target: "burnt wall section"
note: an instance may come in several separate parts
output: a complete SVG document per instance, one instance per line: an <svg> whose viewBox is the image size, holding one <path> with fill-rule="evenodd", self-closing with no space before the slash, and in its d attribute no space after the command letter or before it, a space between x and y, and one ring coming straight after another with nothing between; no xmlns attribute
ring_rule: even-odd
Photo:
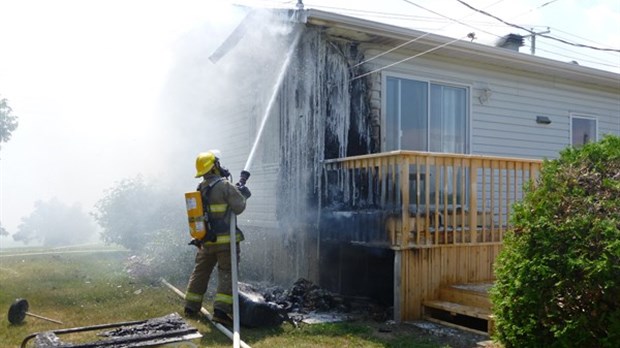
<svg viewBox="0 0 620 348"><path fill-rule="evenodd" d="M263 146L278 145L272 155L278 164L273 185L275 199L274 230L261 228L260 235L246 234L252 248L262 249L254 254L262 255L268 260L259 262L258 267L270 267L270 269L250 270L245 274L287 285L301 277L317 282L319 271L319 199L322 185L321 176L324 159L345 157L352 155L371 153L374 149L369 114L370 106L369 91L366 79L350 80L357 72L352 67L364 59L356 43L331 37L318 27L308 26L304 30L286 75L281 86L277 106L273 110L279 133L264 139Z"/></svg>
<svg viewBox="0 0 620 348"><path fill-rule="evenodd" d="M366 83L369 96L369 119L371 130L371 136L373 147L372 153L381 152L381 106L382 104L381 99L382 81L381 74L376 73L366 76L364 79ZM366 66L365 64L366 69L370 69L377 68L374 66Z"/></svg>
<svg viewBox="0 0 620 348"><path fill-rule="evenodd" d="M324 210L321 216L320 225L320 237L321 241L328 241L336 243L349 243L364 244L389 248L391 247L390 241L385 231L385 221L391 216L390 212L378 209L362 209L358 210L338 211L340 210Z"/></svg>

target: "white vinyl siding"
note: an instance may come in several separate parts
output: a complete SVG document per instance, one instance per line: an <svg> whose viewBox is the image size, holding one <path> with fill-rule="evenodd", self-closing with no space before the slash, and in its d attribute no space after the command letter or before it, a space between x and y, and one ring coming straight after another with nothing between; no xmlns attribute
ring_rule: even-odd
<svg viewBox="0 0 620 348"><path fill-rule="evenodd" d="M571 114L588 115L597 119L598 138L607 133L620 135L620 100L617 89L603 89L596 86L581 85L562 81L561 77L550 77L532 74L524 71L515 71L510 68L488 67L472 62L454 60L429 54L389 68L383 75L408 76L415 76L420 79L443 81L450 81L455 84L470 86L470 153L497 156L525 158L557 158L560 151L571 144ZM406 55L391 53L375 60L369 69L375 69L406 58ZM549 125L535 123L538 115L548 117L551 121ZM480 97L484 90L489 90L488 100L482 102ZM373 90L385 90L385 87L373 86ZM381 53L370 50L366 53L370 55ZM385 120L385 110L381 116Z"/></svg>

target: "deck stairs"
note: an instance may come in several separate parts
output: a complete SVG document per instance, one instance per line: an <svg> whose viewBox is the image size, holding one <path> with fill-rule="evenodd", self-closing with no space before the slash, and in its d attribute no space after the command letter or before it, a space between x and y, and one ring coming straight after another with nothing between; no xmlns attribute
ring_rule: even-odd
<svg viewBox="0 0 620 348"><path fill-rule="evenodd" d="M489 297L489 290L493 284L492 282L486 282L482 283L456 284L446 286L439 288L439 297L435 300L423 301L423 315L426 320L472 332L485 335L490 335L493 330L493 318L491 310L491 303Z"/></svg>

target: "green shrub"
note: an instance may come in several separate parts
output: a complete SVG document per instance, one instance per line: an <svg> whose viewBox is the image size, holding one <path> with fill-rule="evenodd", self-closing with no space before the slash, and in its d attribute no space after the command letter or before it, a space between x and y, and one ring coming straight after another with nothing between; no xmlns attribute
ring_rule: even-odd
<svg viewBox="0 0 620 348"><path fill-rule="evenodd" d="M569 148L561 152L559 160L545 161L535 187L530 185L523 201L514 207L512 219L514 230L506 236L503 249L496 263L497 280L491 294L496 322L495 338L508 347L620 347L620 137L607 135L601 142L588 144L581 148Z"/></svg>
<svg viewBox="0 0 620 348"><path fill-rule="evenodd" d="M153 231L152 238L147 242L143 248L130 258L127 264L127 270L131 276L142 281L158 282L160 278L164 278L168 281L178 284L183 284L188 280L195 262L196 247L187 245L191 238L187 229L179 229L173 230L163 229L161 230Z"/></svg>
<svg viewBox="0 0 620 348"><path fill-rule="evenodd" d="M91 213L97 222L102 228L101 239L107 243L120 245L134 251L138 251L144 248L154 237L156 231L163 229L174 231L187 231L187 216L185 210L183 193L174 192L169 188L153 182L149 182L141 176L133 178L127 178L115 183L95 205L95 210Z"/></svg>
<svg viewBox="0 0 620 348"><path fill-rule="evenodd" d="M155 182L148 181L141 176L122 180L106 191L105 196L96 203L95 210L92 214L103 230L101 236L104 242L123 246L134 253L128 260L126 270L132 277L145 281L158 282L159 278L163 277L170 281L186 282L194 264L195 247L187 245L191 239L185 207L184 194Z"/></svg>

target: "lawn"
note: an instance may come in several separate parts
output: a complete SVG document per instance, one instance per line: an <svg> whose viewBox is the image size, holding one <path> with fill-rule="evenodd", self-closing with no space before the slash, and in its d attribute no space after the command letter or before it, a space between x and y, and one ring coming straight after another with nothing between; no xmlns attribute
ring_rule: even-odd
<svg viewBox="0 0 620 348"><path fill-rule="evenodd" d="M124 269L124 264L130 255L127 251L100 248L89 250L81 249L60 249L50 254L50 250L16 250L0 252L0 307L4 312L0 318L0 347L18 347L26 336L32 333L51 330L148 319L182 311L182 299L177 295L157 281L133 280ZM427 347L457 347L446 340L435 337L411 326L397 326L387 334L377 330L380 324L368 320L342 323L301 325L297 328L287 322L278 328L264 329L241 329L241 339L252 347ZM186 320L203 334L203 338L191 342L200 347L231 347L231 341L207 321ZM62 325L28 316L21 325L13 325L8 322L7 313L15 298L26 298L30 305L29 312L62 321ZM94 332L89 335L59 336L64 341L81 342L95 340ZM174 284L182 290L186 284ZM29 346L34 346L31 339Z"/></svg>

